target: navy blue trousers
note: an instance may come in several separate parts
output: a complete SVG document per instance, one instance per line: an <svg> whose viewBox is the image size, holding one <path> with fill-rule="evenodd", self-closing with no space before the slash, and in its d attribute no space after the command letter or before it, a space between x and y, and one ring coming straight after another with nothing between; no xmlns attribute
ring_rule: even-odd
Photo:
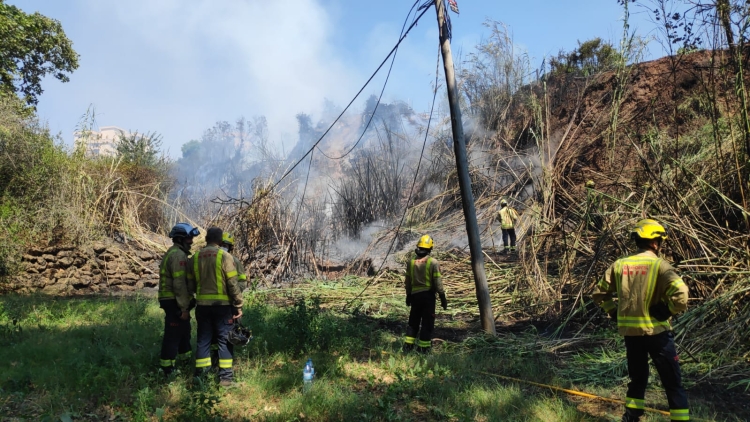
<svg viewBox="0 0 750 422"><path fill-rule="evenodd" d="M411 295L411 306L406 335L405 344L414 344L418 337L417 346L423 348L427 348L431 347L431 342L435 321L436 298L434 291L426 291L417 293Z"/></svg>
<svg viewBox="0 0 750 422"><path fill-rule="evenodd" d="M503 242L505 250L515 250L516 244L516 233L514 228L510 228L508 229L501 229L502 233Z"/></svg>
<svg viewBox="0 0 750 422"><path fill-rule="evenodd" d="M667 331L659 334L647 336L625 336L628 371L630 379L626 401L626 412L633 416L640 417L644 412L644 399L649 376L649 355L655 366L665 390L673 420L689 420L684 418L688 414L688 398L682 384L681 371L678 355L676 351L673 332Z"/></svg>
<svg viewBox="0 0 750 422"><path fill-rule="evenodd" d="M186 320L180 319L181 311L178 306L176 300L172 299L160 300L160 307L164 310L165 314L164 334L163 336L160 357L161 368L166 372L171 372L175 365L175 361L178 356L182 359L186 359L190 357L192 350L190 342L191 338L191 326L190 319Z"/></svg>
<svg viewBox="0 0 750 422"><path fill-rule="evenodd" d="M196 368L199 372L203 370L211 367L211 347L212 339L215 339L217 346L218 362L219 370L218 375L221 380L233 380L233 374L232 366L233 362L233 352L228 346L227 338L234 324L232 307L228 305L216 306L200 306L196 306L197 336Z"/></svg>

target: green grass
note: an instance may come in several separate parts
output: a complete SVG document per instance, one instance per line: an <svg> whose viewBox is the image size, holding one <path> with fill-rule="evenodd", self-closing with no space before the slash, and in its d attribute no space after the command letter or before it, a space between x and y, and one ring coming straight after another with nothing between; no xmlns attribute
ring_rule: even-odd
<svg viewBox="0 0 750 422"><path fill-rule="evenodd" d="M606 345L601 350L559 354L533 330L491 338L473 332L463 342L445 342L427 356L400 353L401 331L407 308L388 297L365 308L361 304L343 313L340 306L320 306L322 296L344 292L322 282L307 290L306 296L286 297L291 291L277 292L273 297L259 293L248 295L244 322L252 328L256 339L248 346L237 350L235 362L236 387L225 391L212 380L201 382L191 377L191 367L165 381L156 371L161 337L162 313L153 297L62 299L39 296L21 297L0 297L0 420L98 420L171 421L195 420L266 421L612 421L622 412L619 406L573 398L536 387L509 382L479 372L489 372L616 397L624 396L623 355L615 337L599 333L591 340ZM301 394L301 368L308 355L314 359L317 375L312 392ZM697 414L707 420L742 420L713 416L708 403L697 406ZM663 394L656 386L649 391L649 404L665 405ZM647 421L665 420L660 416L648 416Z"/></svg>

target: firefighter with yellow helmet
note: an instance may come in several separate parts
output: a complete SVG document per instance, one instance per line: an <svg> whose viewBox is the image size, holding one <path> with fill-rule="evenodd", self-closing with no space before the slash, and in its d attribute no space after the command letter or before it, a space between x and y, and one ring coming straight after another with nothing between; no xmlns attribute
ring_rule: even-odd
<svg viewBox="0 0 750 422"><path fill-rule="evenodd" d="M169 236L174 244L167 250L160 264L160 276L158 298L160 306L165 311L165 318L164 331L160 356L160 368L166 376L174 371L176 360L189 360L192 353L190 341L191 334L190 311L195 303L192 296L193 286L187 276L187 263L194 237L199 235L199 230L186 223L177 223L170 231Z"/></svg>
<svg viewBox="0 0 750 422"><path fill-rule="evenodd" d="M506 199L501 199L500 204L501 208L498 212L497 218L500 222L504 247L503 253L516 252L516 238L515 225L519 218L517 211L513 208L509 206Z"/></svg>
<svg viewBox="0 0 750 422"><path fill-rule="evenodd" d="M447 309L447 301L441 277L438 261L429 256L434 246L433 239L428 235L424 235L419 239L415 252L416 256L407 263L405 280L406 296L406 305L411 307L404 343L404 351L410 351L416 346L419 352L428 352L431 347L432 334L434 327L436 303L436 294L440 297L442 309Z"/></svg>
<svg viewBox="0 0 750 422"><path fill-rule="evenodd" d="M643 218L630 232L639 252L617 260L610 266L597 286L593 298L617 323L619 333L625 337L629 381L623 422L637 422L644 413L644 400L649 374L649 355L656 367L667 396L672 421L689 421L688 398L682 384L681 371L670 322L670 317L686 310L688 298L688 288L672 266L657 255L663 242L667 237L665 228L655 220Z"/></svg>
<svg viewBox="0 0 750 422"><path fill-rule="evenodd" d="M223 232L220 248L232 256L237 272L238 286L241 292L245 289L247 277L242 262L233 254L234 238L232 234L228 232ZM211 366L214 370L219 368L219 359L218 352L219 348L218 337L215 332L211 344ZM228 341L227 347L230 353L233 355L233 345Z"/></svg>
<svg viewBox="0 0 750 422"><path fill-rule="evenodd" d="M217 337L219 365L218 375L222 386L230 386L233 382L233 353L228 346L228 336L237 320L242 316L242 296L237 282L238 274L233 257L227 252L220 248L223 237L222 229L215 227L207 229L206 240L207 246L195 253L191 261L191 273L195 283L197 305L196 310L197 329L196 376L202 375L211 368L210 348L212 339Z"/></svg>
<svg viewBox="0 0 750 422"><path fill-rule="evenodd" d="M244 267L242 263L237 257L234 253L234 236L228 232L224 232L222 238L222 243L220 247L224 250L232 254L233 259L238 273L238 283L242 291L247 287L247 276Z"/></svg>

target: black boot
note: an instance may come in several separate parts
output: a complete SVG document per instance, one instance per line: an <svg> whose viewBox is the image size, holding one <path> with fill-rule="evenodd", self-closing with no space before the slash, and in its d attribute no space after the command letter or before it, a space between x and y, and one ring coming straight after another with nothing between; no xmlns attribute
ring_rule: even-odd
<svg viewBox="0 0 750 422"><path fill-rule="evenodd" d="M639 422L640 418L639 416L634 416L629 413L626 411L623 415L621 421L622 422Z"/></svg>
<svg viewBox="0 0 750 422"><path fill-rule="evenodd" d="M402 352L408 353L409 352L413 351L415 346L413 343L404 343L402 347Z"/></svg>
<svg viewBox="0 0 750 422"><path fill-rule="evenodd" d="M194 377L199 378L205 378L208 373L209 373L211 368L196 368L194 372Z"/></svg>

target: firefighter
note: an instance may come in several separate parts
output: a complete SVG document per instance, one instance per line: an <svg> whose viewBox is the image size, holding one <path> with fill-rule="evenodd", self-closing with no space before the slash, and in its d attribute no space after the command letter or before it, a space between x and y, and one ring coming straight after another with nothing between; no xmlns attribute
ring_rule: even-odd
<svg viewBox="0 0 750 422"><path fill-rule="evenodd" d="M600 232L603 225L603 220L601 211L601 196L595 189L595 183L593 180L589 180L585 183L586 195L586 202L585 219L586 229L595 232Z"/></svg>
<svg viewBox="0 0 750 422"><path fill-rule="evenodd" d="M231 386L233 382L233 353L227 346L227 337L236 322L242 315L242 296L237 282L238 276L233 257L218 246L222 243L223 231L219 228L213 227L208 229L206 237L207 246L194 254L191 265L191 273L195 283L197 305L196 309L197 331L196 376L200 376L209 370L211 365L210 348L213 336L217 337L219 366L218 375L222 386Z"/></svg>
<svg viewBox="0 0 750 422"><path fill-rule="evenodd" d="M420 238L415 251L416 257L409 261L406 268L405 284L406 292L406 305L411 307L404 343L404 350L409 351L414 349L416 341L417 350L426 353L431 349L431 342L435 319L436 292L440 299L442 308L447 310L447 302L441 278L438 261L430 256L433 246L433 240L429 235L425 235Z"/></svg>
<svg viewBox="0 0 750 422"><path fill-rule="evenodd" d="M501 208L498 213L498 219L501 225L502 235L504 247L503 253L516 252L516 239L515 224L519 217L517 211L511 207L508 206L508 202L503 198L500 203Z"/></svg>
<svg viewBox="0 0 750 422"><path fill-rule="evenodd" d="M234 238L229 232L224 232L222 238L222 242L220 247L231 254L233 258L238 274L238 284L242 292L247 286L247 276L242 263L233 253L234 242Z"/></svg>
<svg viewBox="0 0 750 422"><path fill-rule="evenodd" d="M246 287L246 283L247 277L243 266L240 260L234 255L232 255L235 266L238 274L238 284L241 293ZM218 338L215 334L211 343L211 367L217 369L219 368L218 346ZM231 254L233 253L234 237L228 232L224 232L222 236L222 242L220 248ZM227 347L233 356L233 346L231 343L227 343Z"/></svg>
<svg viewBox="0 0 750 422"><path fill-rule="evenodd" d="M592 297L617 323L619 333L624 336L630 381L628 387L623 422L637 422L644 413L644 400L649 374L648 360L649 356L656 367L667 396L672 421L689 421L688 399L682 384L681 371L670 323L671 316L687 310L688 288L672 266L657 256L662 243L667 237L665 228L655 220L643 219L632 229L631 236L638 249L637 253L617 260L608 269Z"/></svg>
<svg viewBox="0 0 750 422"><path fill-rule="evenodd" d="M165 375L169 375L174 371L176 360L185 361L191 357L192 351L190 340L191 331L190 316L190 311L195 304L192 294L193 288L186 274L189 253L195 236L199 235L199 230L186 223L178 223L171 229L169 236L173 243L164 256L160 265L160 278L158 296L159 303L165 314L164 332L160 356L160 366Z"/></svg>

